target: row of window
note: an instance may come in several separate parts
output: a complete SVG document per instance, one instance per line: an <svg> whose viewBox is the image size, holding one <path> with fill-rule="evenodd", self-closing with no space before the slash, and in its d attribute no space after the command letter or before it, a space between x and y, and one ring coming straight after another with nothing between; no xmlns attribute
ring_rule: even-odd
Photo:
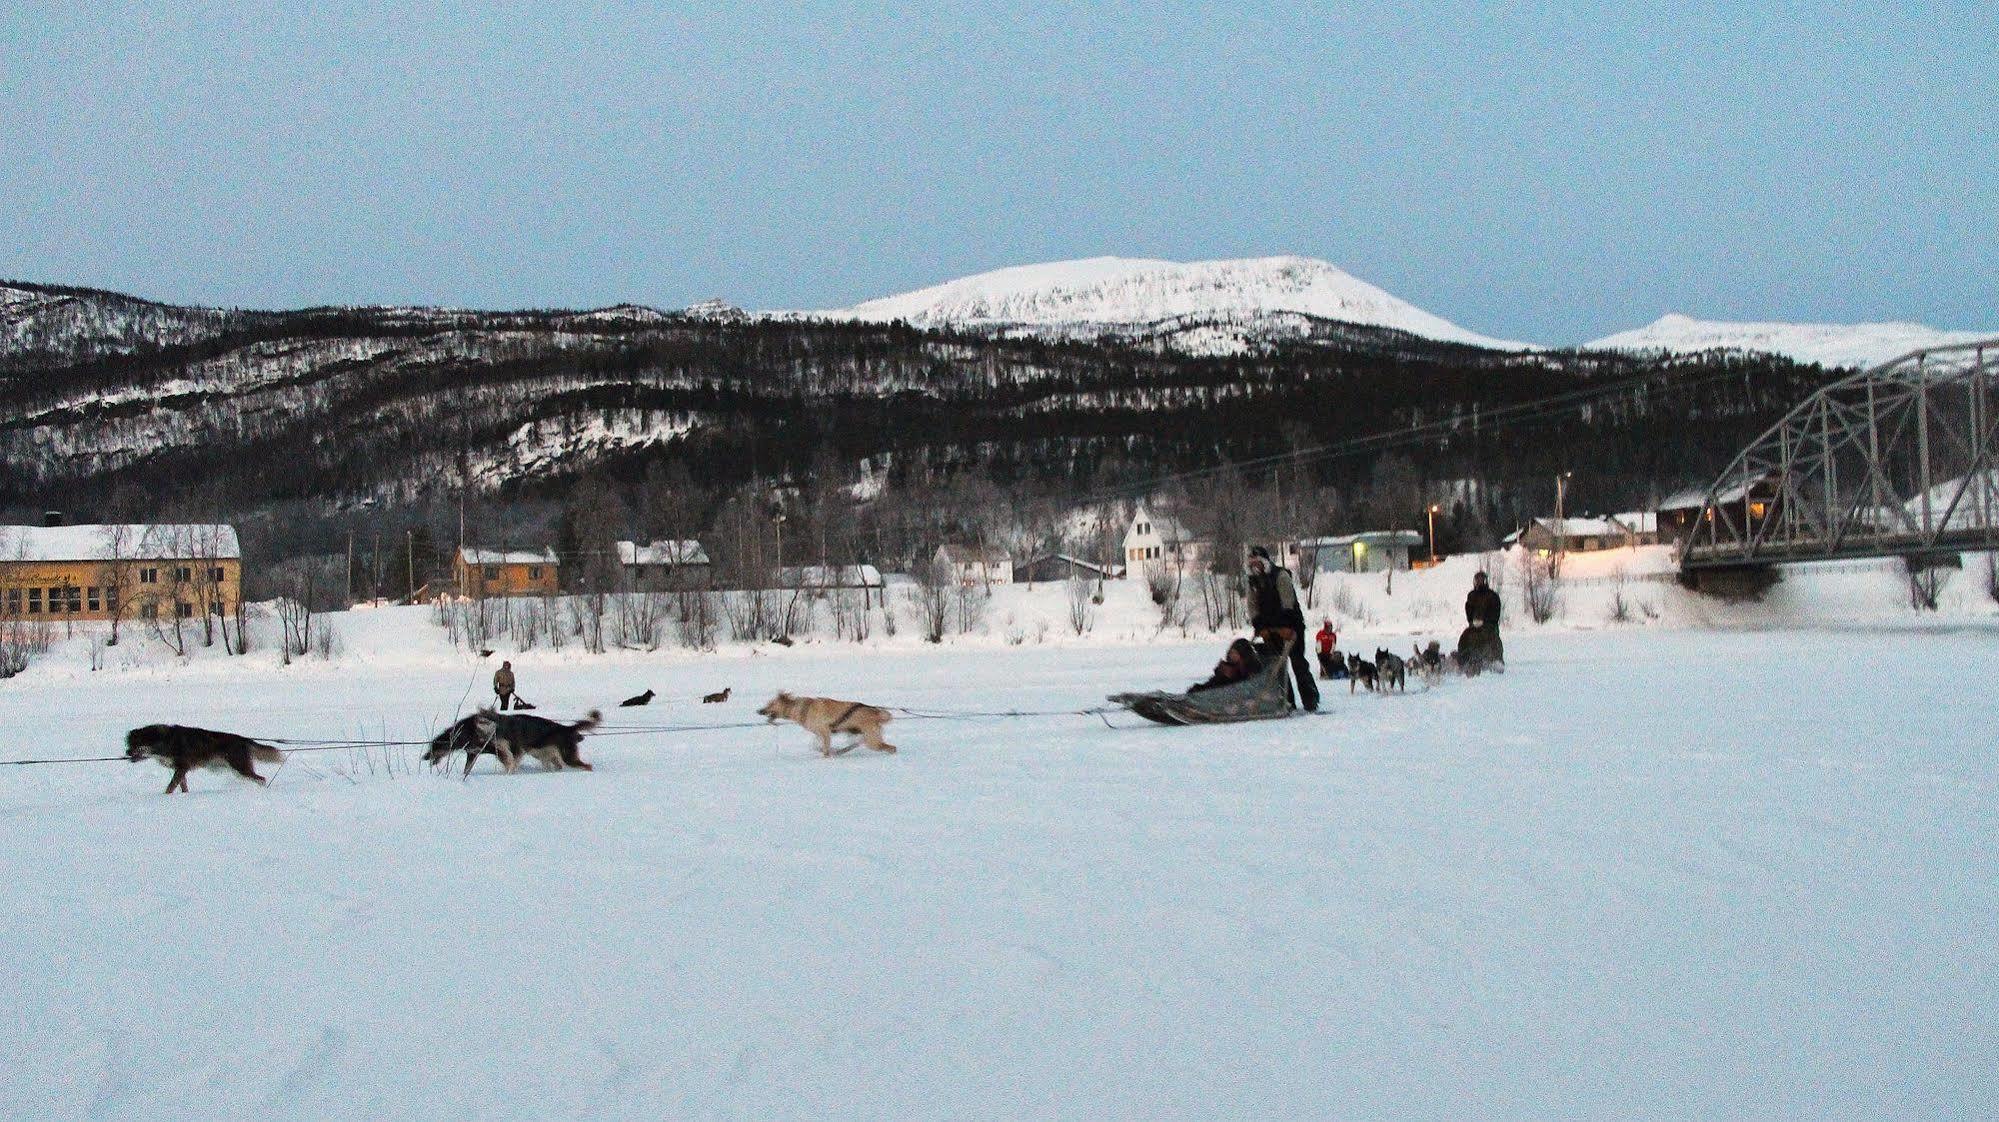
<svg viewBox="0 0 1999 1122"><path fill-rule="evenodd" d="M6 614L11 617L92 613L118 614L120 607L120 592L117 586L96 587L55 586L51 587L10 588L5 591ZM145 618L156 618L158 611L158 603L150 599L140 604L140 615ZM183 618L192 617L195 606L186 602L176 602L176 614ZM219 598L214 606L218 615L223 611Z"/></svg>
<svg viewBox="0 0 1999 1122"><path fill-rule="evenodd" d="M488 581L498 580L502 574L498 566L484 566L483 578ZM541 566L530 566L527 570L527 577L531 580L542 580L543 570Z"/></svg>

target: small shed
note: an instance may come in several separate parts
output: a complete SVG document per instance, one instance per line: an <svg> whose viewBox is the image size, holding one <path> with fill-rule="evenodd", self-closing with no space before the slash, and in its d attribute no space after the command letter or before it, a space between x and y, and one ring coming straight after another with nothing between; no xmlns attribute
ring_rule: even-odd
<svg viewBox="0 0 1999 1122"><path fill-rule="evenodd" d="M1016 578L1028 584L1062 582L1077 578L1101 582L1115 576L1109 566L1057 553L1040 556L1019 566L1015 570Z"/></svg>
<svg viewBox="0 0 1999 1122"><path fill-rule="evenodd" d="M1410 567L1411 551L1424 543L1422 534L1413 530L1384 530L1306 539L1290 544L1287 549L1294 574L1308 583L1314 573L1407 571Z"/></svg>

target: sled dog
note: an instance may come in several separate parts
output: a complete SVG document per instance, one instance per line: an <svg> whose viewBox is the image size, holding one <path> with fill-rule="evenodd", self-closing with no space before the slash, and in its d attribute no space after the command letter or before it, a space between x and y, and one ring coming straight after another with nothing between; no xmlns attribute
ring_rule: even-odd
<svg viewBox="0 0 1999 1122"><path fill-rule="evenodd" d="M1406 692L1407 666L1405 660L1386 649L1378 648L1376 653L1377 676L1380 689L1384 691L1396 689Z"/></svg>
<svg viewBox="0 0 1999 1122"><path fill-rule="evenodd" d="M861 742L877 752L894 753L897 749L882 738L882 729L893 717L887 710L862 703L815 697L794 697L787 692L781 692L757 711L772 724L788 719L811 732L819 739L821 756L835 755L830 739L833 733L857 734ZM851 751L851 744L839 752Z"/></svg>
<svg viewBox="0 0 1999 1122"><path fill-rule="evenodd" d="M238 774L261 785L268 781L254 770L255 762L281 763L285 757L280 750L239 735L180 725L156 724L133 729L127 735L127 759L134 762L153 758L173 771L165 793L188 793L187 772L198 767L233 770Z"/></svg>
<svg viewBox="0 0 1999 1122"><path fill-rule="evenodd" d="M1350 653L1347 660L1351 696L1361 684L1371 691L1377 689L1377 669L1376 665L1363 659L1356 653Z"/></svg>
<svg viewBox="0 0 1999 1122"><path fill-rule="evenodd" d="M733 688L726 688L721 691L704 695L701 701L705 704L727 703Z"/></svg>
<svg viewBox="0 0 1999 1122"><path fill-rule="evenodd" d="M620 707L641 707L649 704L656 695L652 689L648 688L644 693L626 699L619 703Z"/></svg>
<svg viewBox="0 0 1999 1122"><path fill-rule="evenodd" d="M482 710L455 723L433 739L422 760L435 766L457 750L466 752L465 775L469 775L480 755L491 754L497 757L508 775L517 771L521 758L532 755L547 769L575 768L593 770L591 765L581 760L579 753L581 737L601 722L601 712L593 709L585 720L566 724L538 717Z"/></svg>

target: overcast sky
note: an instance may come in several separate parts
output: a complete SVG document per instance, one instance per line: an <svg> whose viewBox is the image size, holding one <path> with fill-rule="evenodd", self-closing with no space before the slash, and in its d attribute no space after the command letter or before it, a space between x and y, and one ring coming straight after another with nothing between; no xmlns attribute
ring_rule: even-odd
<svg viewBox="0 0 1999 1122"><path fill-rule="evenodd" d="M1192 259L1290 253L1322 257L1466 328L1545 343L1578 342L1677 311L1709 318L1902 319L1971 330L1999 325L1999 4L1523 7L1471 4L1350 12L1342 5L1148 5L1153 14L1104 14L1110 6L976 4L884 19L873 5L744 3L661 8L561 5L330 15L331 5L13 4L0 9L0 277L106 287L164 300L256 306L388 301L490 306L679 305L714 295L753 308L838 306L1003 265L1107 254Z"/></svg>

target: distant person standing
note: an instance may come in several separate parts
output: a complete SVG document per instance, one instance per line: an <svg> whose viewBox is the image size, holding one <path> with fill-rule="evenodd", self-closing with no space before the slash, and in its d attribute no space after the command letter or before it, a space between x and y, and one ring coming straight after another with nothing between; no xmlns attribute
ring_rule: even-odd
<svg viewBox="0 0 1999 1122"><path fill-rule="evenodd" d="M1336 659L1337 641L1337 632L1333 629L1331 618L1325 618L1315 637L1320 678L1331 680L1343 676L1343 664Z"/></svg>
<svg viewBox="0 0 1999 1122"><path fill-rule="evenodd" d="M518 704L515 698L516 682L510 661L503 660L502 665L493 677L493 687L498 700L498 709L504 711L511 707L518 708Z"/></svg>
<svg viewBox="0 0 1999 1122"><path fill-rule="evenodd" d="M1499 594L1490 587L1487 574L1481 571L1474 577L1474 587L1468 595L1465 608L1467 625L1459 640L1457 654L1460 665L1467 674L1475 674L1487 668L1504 668L1503 644L1498 630L1502 609Z"/></svg>
<svg viewBox="0 0 1999 1122"><path fill-rule="evenodd" d="M1288 644L1291 675L1300 704L1307 712L1316 711L1319 701L1318 690L1303 650L1305 623L1292 574L1285 568L1274 566L1265 546L1251 548L1247 569L1247 597L1252 629L1275 657Z"/></svg>

